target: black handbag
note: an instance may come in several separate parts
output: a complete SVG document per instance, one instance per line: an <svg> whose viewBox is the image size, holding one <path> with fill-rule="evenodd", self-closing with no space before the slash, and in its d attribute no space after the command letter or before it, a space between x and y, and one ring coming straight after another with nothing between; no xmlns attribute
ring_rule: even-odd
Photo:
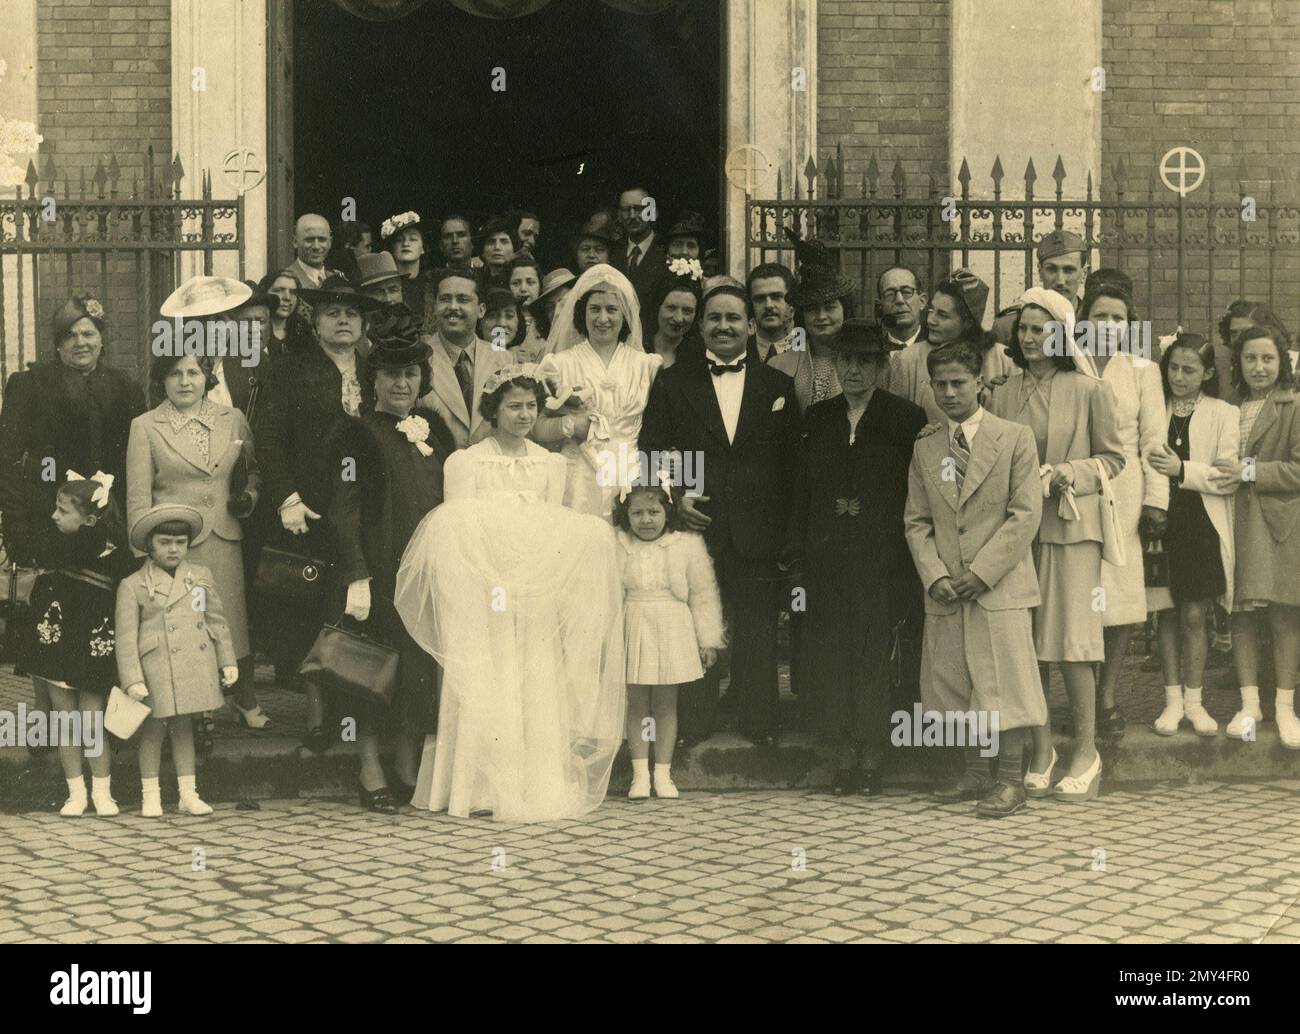
<svg viewBox="0 0 1300 1034"><path fill-rule="evenodd" d="M397 688L399 650L343 625L341 617L338 623L326 623L299 669L299 675L324 690L336 692L350 698L390 704Z"/></svg>
<svg viewBox="0 0 1300 1034"><path fill-rule="evenodd" d="M253 590L261 606L281 606L298 611L314 611L323 606L332 565L326 561L268 546L262 549Z"/></svg>

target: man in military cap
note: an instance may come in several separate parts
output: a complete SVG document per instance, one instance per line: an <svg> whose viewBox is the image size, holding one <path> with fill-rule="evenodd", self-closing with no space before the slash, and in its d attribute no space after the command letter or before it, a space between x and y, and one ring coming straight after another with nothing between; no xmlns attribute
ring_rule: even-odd
<svg viewBox="0 0 1300 1034"><path fill-rule="evenodd" d="M1085 241L1078 234L1064 230L1054 230L1039 241L1036 250L1039 280L1042 287L1059 292L1068 299L1077 309L1081 302L1088 273L1088 249ZM1001 344L1008 345L1018 307L1012 306L1001 311L992 327L993 337Z"/></svg>

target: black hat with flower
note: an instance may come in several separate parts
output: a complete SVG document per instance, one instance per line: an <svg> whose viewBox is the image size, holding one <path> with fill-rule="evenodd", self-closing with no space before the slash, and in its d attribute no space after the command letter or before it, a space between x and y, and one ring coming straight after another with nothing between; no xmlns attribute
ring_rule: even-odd
<svg viewBox="0 0 1300 1034"><path fill-rule="evenodd" d="M72 296L54 315L52 319L53 342L57 345L67 336L73 325L83 318L90 318L102 335L105 328L105 311L100 301L91 295Z"/></svg>
<svg viewBox="0 0 1300 1034"><path fill-rule="evenodd" d="M840 273L837 263L830 249L822 241L801 239L791 228L785 226L784 231L793 244L798 263L797 274L797 287L791 298L793 304L801 308L857 295L857 285L854 280Z"/></svg>
<svg viewBox="0 0 1300 1034"><path fill-rule="evenodd" d="M383 306L369 321L367 332L372 347L366 362L375 367L402 367L427 362L432 353L432 348L419 337L419 325L409 307L404 302L395 302Z"/></svg>

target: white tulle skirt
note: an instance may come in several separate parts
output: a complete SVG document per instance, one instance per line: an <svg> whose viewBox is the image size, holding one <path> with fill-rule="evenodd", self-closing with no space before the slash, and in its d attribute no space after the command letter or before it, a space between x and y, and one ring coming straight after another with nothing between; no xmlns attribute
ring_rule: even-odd
<svg viewBox="0 0 1300 1034"><path fill-rule="evenodd" d="M623 732L625 702L620 588L612 527L598 518L553 505L492 498L451 500L424 518L408 544L397 579L395 605L413 639L437 659L444 670L437 737L427 742L412 805L463 817L484 810L503 821L540 821L587 814L601 804Z"/></svg>

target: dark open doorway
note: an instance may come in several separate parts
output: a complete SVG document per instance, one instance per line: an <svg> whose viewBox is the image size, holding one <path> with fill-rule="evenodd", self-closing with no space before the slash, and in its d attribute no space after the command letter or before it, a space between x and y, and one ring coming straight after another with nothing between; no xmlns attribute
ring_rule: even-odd
<svg viewBox="0 0 1300 1034"><path fill-rule="evenodd" d="M641 182L655 195L663 226L684 206L702 212L709 227L717 227L721 88L721 4L683 0L657 16L623 13L597 0L556 0L536 14L503 22L476 17L443 3L430 3L405 19L381 23L360 20L326 0L294 3L294 211L318 211L336 222L345 197L355 198L358 218L376 229L388 215L414 208L423 215L432 248L437 215L460 210L476 220L516 207L536 211L543 221L543 264L568 264L568 237L593 210L614 204L619 187ZM494 69L504 69L506 90L492 91Z"/></svg>

